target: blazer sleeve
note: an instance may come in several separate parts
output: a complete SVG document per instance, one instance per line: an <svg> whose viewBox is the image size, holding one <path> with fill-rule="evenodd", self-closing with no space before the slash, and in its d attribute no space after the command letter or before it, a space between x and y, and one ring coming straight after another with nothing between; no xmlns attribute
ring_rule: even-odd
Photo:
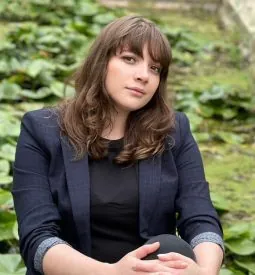
<svg viewBox="0 0 255 275"><path fill-rule="evenodd" d="M189 121L186 115L182 113L178 113L177 118L177 124L178 134L175 155L176 166L178 172L179 182L177 195L175 203L177 214L178 212L177 225L178 232L183 239L192 244L199 243L205 241L208 236L209 240L216 238L215 242L220 244L222 247L222 236L223 234L221 225L216 211L213 206L210 198L208 181L206 181L205 177L203 164L200 152L197 144L192 135L190 128Z"/></svg>
<svg viewBox="0 0 255 275"><path fill-rule="evenodd" d="M49 161L49 157L43 137L44 134L42 128L31 113L26 113L22 120L21 127L21 132L17 143L16 154L13 170L14 179L12 193L19 227L20 247L20 251L26 265L31 274L38 274L34 268L34 256L39 245L45 240L49 238L58 237L60 233L60 215L56 206L54 203L49 186L48 175Z"/></svg>

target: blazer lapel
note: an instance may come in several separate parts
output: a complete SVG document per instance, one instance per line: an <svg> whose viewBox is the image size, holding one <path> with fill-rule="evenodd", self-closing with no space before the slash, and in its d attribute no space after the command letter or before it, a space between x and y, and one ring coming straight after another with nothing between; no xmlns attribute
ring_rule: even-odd
<svg viewBox="0 0 255 275"><path fill-rule="evenodd" d="M150 236L150 228L149 228L153 213L157 206L158 196L160 189L161 164L161 156L156 156L149 159L139 161L139 193L140 207L139 211L140 229L140 233L143 238L148 239Z"/></svg>
<svg viewBox="0 0 255 275"><path fill-rule="evenodd" d="M90 255L91 251L90 223L90 191L89 176L88 157L87 155L80 160L76 161L73 160L74 156L74 151L66 137L62 137L61 142L64 160L66 175L68 190L70 198L73 216L76 227L77 235L78 233L79 247L81 252L87 254L85 255Z"/></svg>

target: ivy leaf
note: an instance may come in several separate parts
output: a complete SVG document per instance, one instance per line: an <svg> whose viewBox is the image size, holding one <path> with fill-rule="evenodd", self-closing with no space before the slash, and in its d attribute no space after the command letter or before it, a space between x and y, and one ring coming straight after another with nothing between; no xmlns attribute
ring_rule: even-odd
<svg viewBox="0 0 255 275"><path fill-rule="evenodd" d="M0 254L0 275L24 275L26 271L25 267L22 267L22 260L20 255L16 254Z"/></svg>
<svg viewBox="0 0 255 275"><path fill-rule="evenodd" d="M99 13L99 9L97 5L92 3L88 3L88 2L83 1L79 3L77 7L77 14L85 16L91 16L95 15Z"/></svg>
<svg viewBox="0 0 255 275"><path fill-rule="evenodd" d="M235 263L242 268L250 272L251 274L255 274L255 258L246 258L242 259L234 260Z"/></svg>
<svg viewBox="0 0 255 275"><path fill-rule="evenodd" d="M6 160L0 159L0 175L8 175L10 171L10 165L8 161Z"/></svg>
<svg viewBox="0 0 255 275"><path fill-rule="evenodd" d="M5 144L0 147L0 157L6 160L14 162L12 161L14 161L16 149L15 146L13 146L9 144Z"/></svg>
<svg viewBox="0 0 255 275"><path fill-rule="evenodd" d="M201 115L202 116L206 118L209 118L213 116L214 114L214 108L209 106L202 105L199 107L199 111L198 111Z"/></svg>
<svg viewBox="0 0 255 275"><path fill-rule="evenodd" d="M30 99L43 99L47 97L52 94L52 91L47 87L43 87L39 89L35 92L36 91L27 90L23 90L21 91L21 95L24 97L26 97Z"/></svg>
<svg viewBox="0 0 255 275"><path fill-rule="evenodd" d="M95 16L94 16L93 20L95 23L105 25L111 22L115 19L116 19L116 17L113 13L107 12L109 13L99 14Z"/></svg>
<svg viewBox="0 0 255 275"><path fill-rule="evenodd" d="M231 270L223 268L223 269L220 270L220 274L218 275L234 275L236 274L231 271Z"/></svg>
<svg viewBox="0 0 255 275"><path fill-rule="evenodd" d="M16 220L16 216L14 213L10 212L4 212L0 211L0 241L14 239L13 231L12 231L14 224Z"/></svg>
<svg viewBox="0 0 255 275"><path fill-rule="evenodd" d="M44 103L37 103L35 102L31 103L23 102L18 105L19 109L20 109L24 112L32 111L33 110L40 109L44 107Z"/></svg>
<svg viewBox="0 0 255 275"><path fill-rule="evenodd" d="M69 85L65 85L63 82L55 81L50 86L50 88L53 93L54 94L59 97L62 98L66 96L69 97L73 95L74 93L74 88Z"/></svg>
<svg viewBox="0 0 255 275"><path fill-rule="evenodd" d="M232 225L231 225L224 229L224 239L226 240L233 239L237 239L245 237L249 237L251 232L251 224L246 222L239 222L241 223L236 223Z"/></svg>
<svg viewBox="0 0 255 275"><path fill-rule="evenodd" d="M18 240L19 240L18 228L18 224L16 220L13 227L13 231L11 232L13 232L13 236Z"/></svg>
<svg viewBox="0 0 255 275"><path fill-rule="evenodd" d="M250 240L245 238L246 239L228 240L226 243L225 241L225 245L232 253L243 256L247 256L250 255L255 254L255 241Z"/></svg>
<svg viewBox="0 0 255 275"><path fill-rule="evenodd" d="M7 99L16 100L20 98L19 94L20 94L21 89L19 85L12 83L8 82L7 80L3 80L0 84L0 99Z"/></svg>
<svg viewBox="0 0 255 275"><path fill-rule="evenodd" d="M14 118L12 121L8 120L5 117L5 120L3 121L0 120L0 137L8 137L6 136L14 137L18 137L20 132L20 122L18 120L14 120Z"/></svg>
<svg viewBox="0 0 255 275"><path fill-rule="evenodd" d="M237 116L238 114L237 110L233 108L224 108L222 111L222 115L224 119L231 119Z"/></svg>
<svg viewBox="0 0 255 275"><path fill-rule="evenodd" d="M214 133L215 137L225 142L230 144L237 145L243 142L244 141L242 136L240 135L239 135L229 132L218 131Z"/></svg>
<svg viewBox="0 0 255 275"><path fill-rule="evenodd" d="M42 71L49 70L51 71L54 70L55 66L51 63L45 60L41 59L38 59L34 60L29 63L27 68L26 71L28 75L34 78L35 77Z"/></svg>
<svg viewBox="0 0 255 275"><path fill-rule="evenodd" d="M210 193L213 204L218 211L220 211L225 212L230 210L230 206L228 202L226 201L224 197L220 196L221 195L214 193Z"/></svg>
<svg viewBox="0 0 255 275"><path fill-rule="evenodd" d="M9 209L12 207L13 207L13 201L11 193L7 191L0 189L0 210Z"/></svg>
<svg viewBox="0 0 255 275"><path fill-rule="evenodd" d="M1 175L0 173L0 185L4 185L11 184L13 182L13 178L11 176Z"/></svg>

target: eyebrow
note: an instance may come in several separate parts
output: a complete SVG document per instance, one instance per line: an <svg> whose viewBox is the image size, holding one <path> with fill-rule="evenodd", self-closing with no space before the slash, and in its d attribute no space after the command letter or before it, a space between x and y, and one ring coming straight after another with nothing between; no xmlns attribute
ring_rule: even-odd
<svg viewBox="0 0 255 275"><path fill-rule="evenodd" d="M129 49L127 49L123 48L121 52L120 53L120 54L124 52L129 52L137 56L138 56L144 60L144 56L137 53ZM159 61L155 60L150 56L150 60L154 63L162 67L161 63Z"/></svg>

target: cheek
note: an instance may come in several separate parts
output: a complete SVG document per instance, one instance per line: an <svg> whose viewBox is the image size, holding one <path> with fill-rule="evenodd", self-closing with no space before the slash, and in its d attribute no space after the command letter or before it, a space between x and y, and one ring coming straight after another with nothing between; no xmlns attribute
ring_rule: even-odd
<svg viewBox="0 0 255 275"><path fill-rule="evenodd" d="M152 86L152 90L153 88L154 94L156 92L158 88L160 83L160 79L159 78L155 78L153 81Z"/></svg>

